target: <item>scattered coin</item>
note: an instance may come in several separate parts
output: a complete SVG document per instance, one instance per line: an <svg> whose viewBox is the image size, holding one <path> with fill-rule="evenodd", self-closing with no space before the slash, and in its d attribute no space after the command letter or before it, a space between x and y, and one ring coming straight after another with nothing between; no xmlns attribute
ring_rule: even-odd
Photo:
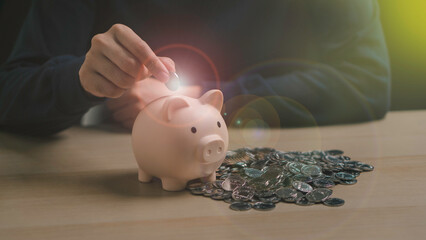
<svg viewBox="0 0 426 240"><path fill-rule="evenodd" d="M332 194L332 190L327 188L318 188L306 194L306 199L307 199L311 202L317 203L326 200Z"/></svg>
<svg viewBox="0 0 426 240"><path fill-rule="evenodd" d="M334 181L333 181L329 179L323 178L319 178L314 180L313 181L314 186L321 188L331 188L335 186L335 185Z"/></svg>
<svg viewBox="0 0 426 240"><path fill-rule="evenodd" d="M298 199L297 199L295 203L298 205L303 206L309 206L315 204L314 202L310 202L306 197L302 197Z"/></svg>
<svg viewBox="0 0 426 240"><path fill-rule="evenodd" d="M312 186L311 186L308 184L304 182L298 181L294 181L292 185L294 188L302 192L306 192L304 193L311 192L313 190Z"/></svg>
<svg viewBox="0 0 426 240"><path fill-rule="evenodd" d="M326 199L323 203L324 205L332 207L338 207L344 205L345 201L343 199L337 198L330 198Z"/></svg>
<svg viewBox="0 0 426 240"><path fill-rule="evenodd" d="M216 172L217 180L213 182L205 184L195 180L188 183L187 188L193 195L202 195L231 204L230 209L241 211L252 209L260 210L272 210L280 200L286 203L293 203L303 206L308 206L320 202L328 206L340 206L344 205L344 200L337 198L332 198L332 189L336 184L349 185L357 183L357 178L361 173L374 170L372 165L353 160L347 156L343 156L343 150L330 150L326 151L316 150L304 152L294 151L284 152L269 148L241 148L232 151L228 151L225 160Z"/></svg>
<svg viewBox="0 0 426 240"><path fill-rule="evenodd" d="M294 196L297 192L298 191L292 188L286 187L283 188L281 188L277 190L275 194L280 197L283 198L288 198Z"/></svg>
<svg viewBox="0 0 426 240"><path fill-rule="evenodd" d="M248 201L252 199L254 195L255 192L254 189L246 185L242 185L235 188L232 193L232 198L235 200L244 201Z"/></svg>
<svg viewBox="0 0 426 240"><path fill-rule="evenodd" d="M301 173L307 175L307 176L316 177L321 176L322 174L321 168L315 165L307 165L301 168Z"/></svg>
<svg viewBox="0 0 426 240"><path fill-rule="evenodd" d="M297 201L300 198L304 197L304 194L300 192L296 191L296 193L291 195L291 196L281 199L285 202L292 203Z"/></svg>
<svg viewBox="0 0 426 240"><path fill-rule="evenodd" d="M345 185L352 185L357 183L357 179L353 179L351 180L340 180L340 184Z"/></svg>
<svg viewBox="0 0 426 240"><path fill-rule="evenodd" d="M244 211L248 210L252 208L252 204L245 202L233 202L230 206L231 209L237 211Z"/></svg>
<svg viewBox="0 0 426 240"><path fill-rule="evenodd" d="M246 175L252 178L256 178L262 176L264 172L263 172L260 170L252 168L245 168L244 170Z"/></svg>
<svg viewBox="0 0 426 240"><path fill-rule="evenodd" d="M271 210L275 208L275 203L263 202L258 202L254 204L253 205L253 209L257 210L266 211Z"/></svg>
<svg viewBox="0 0 426 240"><path fill-rule="evenodd" d="M339 172L335 174L336 178L340 179L341 180L351 180L355 179L355 176L352 174L344 172Z"/></svg>

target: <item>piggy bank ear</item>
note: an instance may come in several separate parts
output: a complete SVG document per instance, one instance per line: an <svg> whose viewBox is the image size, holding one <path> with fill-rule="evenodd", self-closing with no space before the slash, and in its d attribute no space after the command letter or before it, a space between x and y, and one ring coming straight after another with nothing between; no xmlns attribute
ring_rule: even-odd
<svg viewBox="0 0 426 240"><path fill-rule="evenodd" d="M223 95L221 91L216 89L217 90L211 90L202 95L199 100L204 104L209 104L216 108L219 111L221 111L223 104Z"/></svg>
<svg viewBox="0 0 426 240"><path fill-rule="evenodd" d="M172 96L168 98L163 106L163 116L166 121L168 121L172 120L173 116L177 110L187 107L189 107L189 103L184 99L182 97L176 96Z"/></svg>

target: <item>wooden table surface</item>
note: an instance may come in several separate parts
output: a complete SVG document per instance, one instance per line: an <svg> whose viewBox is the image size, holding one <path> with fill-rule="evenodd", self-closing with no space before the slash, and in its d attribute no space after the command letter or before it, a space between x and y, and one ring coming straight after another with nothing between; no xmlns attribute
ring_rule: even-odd
<svg viewBox="0 0 426 240"><path fill-rule="evenodd" d="M359 124L293 129L257 130L230 130L230 149L246 146L268 146L283 150L341 149L354 159L375 165L375 171L361 174L357 184L349 186L338 185L334 189L333 196L346 199L344 207L332 208L321 205L305 207L280 202L273 211L263 212L254 210L239 212L229 210L229 204L184 192L173 193L162 191L158 181L148 184L138 183L136 163L131 150L130 135L126 133L98 129L72 128L53 138L43 140L0 133L0 239L141 239L359 239L425 239L426 230L426 111L389 112L385 120Z"/></svg>

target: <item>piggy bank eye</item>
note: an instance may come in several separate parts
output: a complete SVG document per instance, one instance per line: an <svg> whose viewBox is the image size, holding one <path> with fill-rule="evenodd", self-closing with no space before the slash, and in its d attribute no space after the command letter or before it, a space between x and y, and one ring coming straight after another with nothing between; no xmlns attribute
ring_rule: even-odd
<svg viewBox="0 0 426 240"><path fill-rule="evenodd" d="M217 125L220 129L221 125L221 124L218 120L217 122Z"/></svg>
<svg viewBox="0 0 426 240"><path fill-rule="evenodd" d="M192 127L191 130L191 132L195 134L197 130L195 127Z"/></svg>

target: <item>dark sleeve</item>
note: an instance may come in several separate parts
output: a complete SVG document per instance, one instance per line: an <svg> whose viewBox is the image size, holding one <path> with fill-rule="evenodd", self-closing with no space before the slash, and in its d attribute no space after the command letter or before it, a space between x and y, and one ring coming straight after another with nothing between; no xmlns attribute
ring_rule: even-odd
<svg viewBox="0 0 426 240"><path fill-rule="evenodd" d="M352 1L330 0L328 1L314 1L307 3L309 8L308 12L312 28L312 38L317 50L318 59L313 60L292 62L291 64L303 66L302 68L284 75L264 76L258 73L242 76L235 81L224 85L223 89L226 100L235 94L252 95L264 98L269 104L279 117L280 127L333 124L373 120L383 118L389 109L390 101L390 69L388 55L380 21L377 1L363 0ZM269 116L267 104L252 100L250 107L255 108L262 115ZM233 106L227 110L233 112ZM235 118L235 112L229 121ZM276 124L276 120L267 120Z"/></svg>
<svg viewBox="0 0 426 240"><path fill-rule="evenodd" d="M89 1L79 1L54 0L50 1L33 1L30 11L23 25L11 55L0 71L0 129L31 135L46 135L58 132L76 123L89 108L102 100L86 93L80 84L78 73L86 52L90 44L95 12L93 4Z"/></svg>

